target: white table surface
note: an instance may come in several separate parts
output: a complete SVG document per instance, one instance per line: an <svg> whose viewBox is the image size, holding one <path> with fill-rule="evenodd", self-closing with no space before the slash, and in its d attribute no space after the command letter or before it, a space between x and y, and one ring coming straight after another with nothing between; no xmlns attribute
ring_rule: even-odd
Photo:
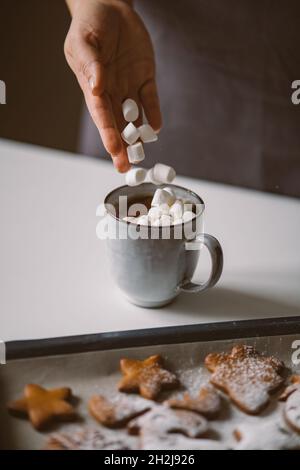
<svg viewBox="0 0 300 470"><path fill-rule="evenodd" d="M105 252L105 242L96 239L96 208L110 190L124 183L124 176L117 174L109 162L102 161L23 144L0 140L0 207L1 219L0 242L0 339L5 340L37 338L208 322L300 315L300 200L252 191L178 176L176 183L192 189L202 197L206 204L205 230L219 238L224 250L224 271L220 283L213 290L197 295L182 294L173 304L161 309L143 309L127 303L110 278ZM209 266L208 255L204 255L196 279L204 278Z"/></svg>

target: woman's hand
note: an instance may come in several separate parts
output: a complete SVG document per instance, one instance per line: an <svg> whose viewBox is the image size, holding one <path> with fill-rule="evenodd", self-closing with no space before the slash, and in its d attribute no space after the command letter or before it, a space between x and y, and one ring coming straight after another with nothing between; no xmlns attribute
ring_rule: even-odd
<svg viewBox="0 0 300 470"><path fill-rule="evenodd" d="M131 5L129 0L68 0L73 18L65 43L65 53L68 63L75 74L83 92L90 113L99 131L106 150L111 154L115 167L121 172L127 171L130 166L128 161L125 143L121 139L120 133L126 125L122 112L122 102L127 98L131 98L136 101L140 109L140 116L136 125L140 125L142 121L142 107L151 126L157 131L161 128L161 117L155 79L155 65L153 48L150 37L142 21Z"/></svg>

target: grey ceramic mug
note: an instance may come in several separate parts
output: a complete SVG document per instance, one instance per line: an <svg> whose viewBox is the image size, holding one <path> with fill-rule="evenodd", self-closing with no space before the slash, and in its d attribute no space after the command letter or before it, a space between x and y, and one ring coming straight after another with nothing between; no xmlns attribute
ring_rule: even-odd
<svg viewBox="0 0 300 470"><path fill-rule="evenodd" d="M108 225L113 228L110 232L116 235L107 237L107 245L112 274L118 286L130 302L139 306L153 308L168 304L181 292L198 293L214 286L220 278L223 267L223 255L221 246L216 238L203 232L204 203L200 197L192 191L176 185L168 185L175 190L178 197L191 200L198 209L195 219L188 224L182 225L182 235L178 237L178 226L172 226L168 228L143 226L138 228L120 218L119 213L120 198L126 196L130 202L152 197L157 187L150 183L145 183L136 187L122 186L109 193L105 199ZM210 253L212 264L209 278L204 284L197 284L191 281L199 259L200 250L204 245ZM132 230L143 230L144 238L132 238Z"/></svg>

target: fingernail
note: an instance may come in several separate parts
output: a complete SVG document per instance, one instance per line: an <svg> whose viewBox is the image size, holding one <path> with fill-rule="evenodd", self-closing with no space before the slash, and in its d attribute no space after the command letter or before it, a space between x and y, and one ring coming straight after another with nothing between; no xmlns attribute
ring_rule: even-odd
<svg viewBox="0 0 300 470"><path fill-rule="evenodd" d="M123 173L127 172L130 167L127 163L123 161L122 157L116 156L112 156L114 167L119 171L117 172Z"/></svg>
<svg viewBox="0 0 300 470"><path fill-rule="evenodd" d="M92 75L89 79L89 84L91 91L94 91L96 84L95 77L93 76Z"/></svg>

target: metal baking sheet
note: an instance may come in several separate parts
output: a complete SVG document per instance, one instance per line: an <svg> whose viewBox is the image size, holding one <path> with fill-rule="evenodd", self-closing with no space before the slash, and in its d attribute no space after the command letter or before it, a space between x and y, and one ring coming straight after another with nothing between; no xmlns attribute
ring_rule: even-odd
<svg viewBox="0 0 300 470"><path fill-rule="evenodd" d="M82 423L71 423L56 425L55 430L70 432L82 425L100 426L88 415L86 403L95 392L110 396L117 392L117 383L120 378L119 362L122 357L142 359L152 354L161 354L165 359L167 368L177 373L181 382L186 389L194 393L200 386L208 381L210 375L203 365L205 356L210 352L227 351L235 344L240 343L254 345L261 352L267 355L271 354L283 360L290 372L299 372L300 368L292 363L293 342L300 339L300 318L279 319L237 322L230 322L221 324L203 325L117 333L33 341L15 342L7 344L8 363L0 368L0 449L39 449L44 447L48 432L40 433L32 429L28 421L12 417L6 412L6 402L20 396L26 383L36 383L47 388L65 386L70 386L78 400L77 410L82 418ZM240 422L260 420L274 411L276 402L275 398L265 411L258 417L251 417L243 413L234 406L226 405L219 418L210 422L210 431L231 448L234 444L233 431Z"/></svg>

